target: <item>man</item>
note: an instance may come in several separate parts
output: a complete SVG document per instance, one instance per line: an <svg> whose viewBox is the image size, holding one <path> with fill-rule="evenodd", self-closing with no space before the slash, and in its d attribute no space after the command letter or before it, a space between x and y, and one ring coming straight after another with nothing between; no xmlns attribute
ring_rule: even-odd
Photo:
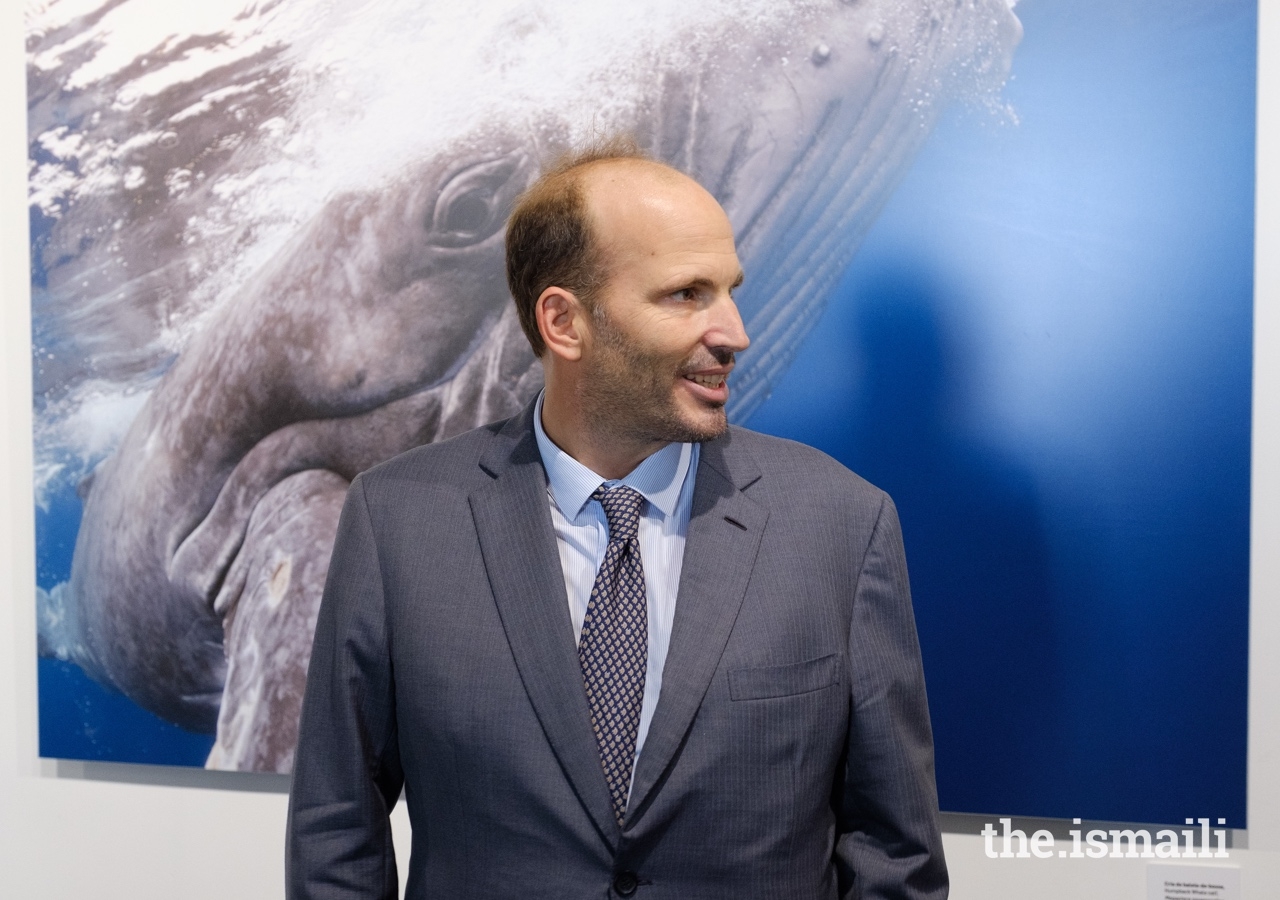
<svg viewBox="0 0 1280 900"><path fill-rule="evenodd" d="M290 808L288 873L290 898L393 897L398 886L387 814L404 787L414 831L407 896L499 898L943 898L946 894L927 708L896 512L889 498L816 450L726 426L727 377L748 340L731 294L742 278L730 224L713 197L687 177L652 161L606 150L582 155L541 178L519 202L508 227L508 276L525 331L544 364L546 390L521 415L443 443L417 448L360 476L351 487L335 547L311 660Z"/></svg>

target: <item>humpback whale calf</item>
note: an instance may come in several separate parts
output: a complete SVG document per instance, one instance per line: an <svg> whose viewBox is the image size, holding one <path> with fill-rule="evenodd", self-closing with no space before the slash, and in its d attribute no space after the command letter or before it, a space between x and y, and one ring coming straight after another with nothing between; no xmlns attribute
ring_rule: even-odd
<svg viewBox="0 0 1280 900"><path fill-rule="evenodd" d="M217 733L208 767L288 772L318 604L343 496L355 474L399 452L517 412L541 387L541 371L519 329L502 274L503 225L514 199L553 155L597 133L629 132L657 157L693 175L722 202L735 228L747 278L737 297L754 345L737 366L731 416L740 422L761 402L813 324L867 229L946 102L958 96L990 97L1002 86L1022 30L1008 0L830 0L681 4L665 1L575 9L494 1L438 30L444 4L372 3L388 33L412 33L405 53L389 52L381 77L411 92L416 74L395 67L463 42L468 67L420 88L439 107L419 121L409 111L382 143L351 130L319 148L302 139L322 96L300 88L285 105L300 170L349 154L310 216L253 258L256 266L189 320L195 324L118 443L87 479L69 584L60 594L58 629L42 642L151 711L187 729ZM360 85L370 61L353 55L323 72L343 71L353 92L375 108L379 89ZM304 64L286 45L265 44L259 49L281 67ZM354 10L339 24L354 34L369 21ZM281 172L289 160L259 160L255 164Z"/></svg>

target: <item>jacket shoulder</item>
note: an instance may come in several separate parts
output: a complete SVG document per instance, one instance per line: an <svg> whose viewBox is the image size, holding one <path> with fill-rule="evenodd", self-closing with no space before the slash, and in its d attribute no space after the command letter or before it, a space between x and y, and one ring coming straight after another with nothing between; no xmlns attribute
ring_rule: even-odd
<svg viewBox="0 0 1280 900"><path fill-rule="evenodd" d="M731 425L723 453L727 463L732 466L743 456L759 468L763 488L766 482L795 495L815 494L828 497L835 496L879 505L889 499L887 494L823 451L793 440L770 435Z"/></svg>
<svg viewBox="0 0 1280 900"><path fill-rule="evenodd" d="M487 481L479 465L480 459L509 420L503 420L468 431L448 439L414 447L370 468L356 477L365 489L378 491L394 490L407 484L467 487Z"/></svg>

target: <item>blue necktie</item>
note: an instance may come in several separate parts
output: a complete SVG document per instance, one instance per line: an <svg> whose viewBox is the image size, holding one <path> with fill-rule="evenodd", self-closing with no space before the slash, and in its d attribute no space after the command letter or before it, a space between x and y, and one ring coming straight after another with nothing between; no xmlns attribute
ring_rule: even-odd
<svg viewBox="0 0 1280 900"><path fill-rule="evenodd" d="M645 500L638 491L621 484L607 490L602 484L590 497L603 506L608 525L608 546L592 588L579 641L579 655L593 728L617 821L621 824L625 814L643 699L647 661L647 602L638 538L639 515Z"/></svg>

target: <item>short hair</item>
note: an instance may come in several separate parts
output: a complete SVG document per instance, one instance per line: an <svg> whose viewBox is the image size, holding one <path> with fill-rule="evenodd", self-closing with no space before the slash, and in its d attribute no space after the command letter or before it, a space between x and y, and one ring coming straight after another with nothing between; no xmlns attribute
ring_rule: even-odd
<svg viewBox="0 0 1280 900"><path fill-rule="evenodd" d="M585 148L559 157L518 199L508 222L505 247L507 280L522 328L538 358L547 350L534 314L538 299L548 287L557 286L574 294L591 311L598 291L608 279L602 254L591 230L580 181L585 169L595 164L617 160L653 161L630 136L618 136L594 142Z"/></svg>

